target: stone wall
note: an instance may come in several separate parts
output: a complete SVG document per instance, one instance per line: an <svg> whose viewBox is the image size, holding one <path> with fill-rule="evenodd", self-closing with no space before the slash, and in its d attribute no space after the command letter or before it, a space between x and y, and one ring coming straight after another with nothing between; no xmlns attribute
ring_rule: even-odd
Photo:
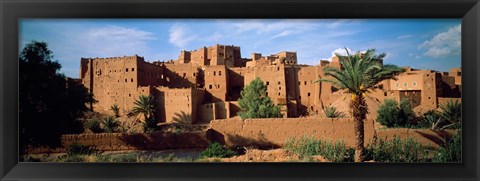
<svg viewBox="0 0 480 181"><path fill-rule="evenodd" d="M211 129L207 133L211 138L213 140L231 146L248 146L253 145L263 147L281 147L287 139L296 137L309 136L314 136L315 138L327 140L344 140L348 146L353 146L354 143L353 120L348 118L341 118L337 119L325 118L320 119L316 118L272 118L270 119L248 119L244 120L238 119L228 119L211 121L210 125ZM365 123L365 142L368 143L372 141L374 136L374 124L373 120L367 120Z"/></svg>
<svg viewBox="0 0 480 181"><path fill-rule="evenodd" d="M440 105L444 104L446 105L450 100L454 102L457 101L459 102L457 103L461 103L462 101L462 99L461 98L457 98L443 97L438 97L438 104Z"/></svg>

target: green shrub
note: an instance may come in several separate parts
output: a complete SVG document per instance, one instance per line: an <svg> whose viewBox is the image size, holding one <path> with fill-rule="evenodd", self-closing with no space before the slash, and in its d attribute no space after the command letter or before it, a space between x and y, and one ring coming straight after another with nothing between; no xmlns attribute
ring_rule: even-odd
<svg viewBox="0 0 480 181"><path fill-rule="evenodd" d="M94 133L103 133L104 131L101 126L101 124L99 120L95 118L94 118L87 122L87 123L86 127Z"/></svg>
<svg viewBox="0 0 480 181"><path fill-rule="evenodd" d="M120 111L120 109L117 104L115 104L110 107L110 108L114 114L114 115L116 118L120 117L120 113L119 115Z"/></svg>
<svg viewBox="0 0 480 181"><path fill-rule="evenodd" d="M300 159L305 160L312 156L319 155L323 156L327 159L333 162L353 162L354 149L347 148L343 141L339 142L338 141L334 143L316 139L312 137L306 137L306 136L299 139L294 138L292 139L288 139L285 144L284 148L287 150L299 155Z"/></svg>
<svg viewBox="0 0 480 181"><path fill-rule="evenodd" d="M216 142L213 142L213 143L209 145L209 147L200 154L202 158L209 157L215 157L222 158L231 157L235 155L236 154L235 152L228 149L227 147Z"/></svg>
<svg viewBox="0 0 480 181"><path fill-rule="evenodd" d="M325 113L328 118L340 118L345 117L345 114L343 112L337 111L336 107L330 106L329 106L324 109L324 111Z"/></svg>
<svg viewBox="0 0 480 181"><path fill-rule="evenodd" d="M117 129L118 125L119 127L119 123L114 117L108 116L104 118L102 122L102 127L103 125L104 132L110 133L114 133Z"/></svg>
<svg viewBox="0 0 480 181"><path fill-rule="evenodd" d="M151 117L149 118L147 118L143 124L145 134L146 133L150 133L156 131L158 129L157 122L155 119L156 118Z"/></svg>
<svg viewBox="0 0 480 181"><path fill-rule="evenodd" d="M444 143L437 151L437 152L433 158L433 162L461 162L462 158L461 151L462 147L461 140L461 131L458 131L452 138Z"/></svg>
<svg viewBox="0 0 480 181"><path fill-rule="evenodd" d="M86 146L76 143L72 143L67 149L67 155L89 155L94 154L96 153L96 149L93 147Z"/></svg>
<svg viewBox="0 0 480 181"><path fill-rule="evenodd" d="M376 121L385 126L390 127L407 127L411 125L411 121L415 118L415 115L411 107L410 101L408 99L404 99L400 102L400 106L395 100L387 99L386 99L383 104L379 107L377 111L378 115Z"/></svg>
<svg viewBox="0 0 480 181"><path fill-rule="evenodd" d="M438 105L440 106L441 112L439 115L442 119L444 121L441 128L439 129L454 128L459 128L461 127L462 117L462 105L457 100L453 101L454 100L450 100L445 104Z"/></svg>
<svg viewBox="0 0 480 181"><path fill-rule="evenodd" d="M394 137L392 140L388 141L381 139L375 143L369 146L366 150L366 160L373 160L377 162L423 162L427 161L428 154L421 144L417 142L410 138L403 140L398 137Z"/></svg>

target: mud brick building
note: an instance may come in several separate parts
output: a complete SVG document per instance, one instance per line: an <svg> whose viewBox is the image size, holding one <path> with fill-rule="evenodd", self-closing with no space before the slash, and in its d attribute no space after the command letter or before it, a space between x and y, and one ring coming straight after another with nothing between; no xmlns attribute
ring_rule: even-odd
<svg viewBox="0 0 480 181"><path fill-rule="evenodd" d="M252 53L250 58L242 58L239 46L217 45L190 51L181 51L177 60L163 62L157 61L152 63L145 61L143 57L136 55L132 56L101 58L81 58L80 74L81 82L93 94L96 101L93 105L92 110L100 112L109 112L110 107L115 104L119 106L123 114L127 114L133 108L135 99L142 95L153 95L157 103L156 117L163 122L171 122L179 119L193 124L234 117L240 109L238 103L241 90L258 76L267 87L267 94L275 104L281 106L284 117L294 117L324 114L323 109L342 98L344 94L337 90L329 83L314 81L324 76L323 68L329 66L340 68L339 57L333 57L331 61L325 60L320 60L318 65L311 66L297 64L297 53L286 51L271 55L263 56L259 53ZM448 72L439 72L432 70L419 70L404 66L405 72L398 75L396 80L388 80L380 83L375 91L368 95L380 104L386 99L409 99L414 107L422 107L426 109L435 109L442 102L448 98L461 98L461 68L453 68Z"/></svg>

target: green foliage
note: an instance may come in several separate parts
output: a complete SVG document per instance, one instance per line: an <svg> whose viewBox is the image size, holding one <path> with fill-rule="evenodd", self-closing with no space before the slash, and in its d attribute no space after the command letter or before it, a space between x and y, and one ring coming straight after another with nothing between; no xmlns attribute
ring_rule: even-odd
<svg viewBox="0 0 480 181"><path fill-rule="evenodd" d="M287 150L299 155L300 159L307 159L311 157L311 156L320 155L324 156L327 159L333 162L353 162L354 149L347 148L344 142L340 142L336 141L335 143L330 142L316 139L312 137L303 137L299 139L294 138L287 140L284 147Z"/></svg>
<svg viewBox="0 0 480 181"><path fill-rule="evenodd" d="M97 152L95 148L93 147L86 146L76 143L74 143L68 147L67 150L67 155L88 155L95 154Z"/></svg>
<svg viewBox="0 0 480 181"><path fill-rule="evenodd" d="M345 114L343 112L337 111L336 107L330 106L329 106L324 109L324 111L325 113L328 118L340 118L345 117Z"/></svg>
<svg viewBox="0 0 480 181"><path fill-rule="evenodd" d="M149 95L148 96L142 95L141 95L137 101L136 99L134 103L135 105L132 110L133 115L143 115L144 117L144 132L150 132L154 131L157 127L157 119L156 121L153 115L155 111L156 107L156 103L153 96Z"/></svg>
<svg viewBox="0 0 480 181"><path fill-rule="evenodd" d="M462 117L462 105L456 99L455 101L449 100L446 104L442 104L439 106L442 112L438 115L443 119L444 123L441 128L441 129L452 128L459 128L461 127Z"/></svg>
<svg viewBox="0 0 480 181"><path fill-rule="evenodd" d="M420 121L418 124L417 128L428 128L434 130L438 129L438 126L441 122L442 121L440 117L438 112L433 110L429 110L431 111L427 111L420 120Z"/></svg>
<svg viewBox="0 0 480 181"><path fill-rule="evenodd" d="M225 158L234 156L236 154L235 152L230 150L225 146L220 144L221 143L214 142L213 143L209 145L209 147L200 154L202 158L210 157Z"/></svg>
<svg viewBox="0 0 480 181"><path fill-rule="evenodd" d="M427 161L428 156L428 152L423 148L421 144L417 142L410 138L403 140L398 137L394 137L392 140L388 141L381 139L367 148L366 159L372 159L377 162L423 162Z"/></svg>
<svg viewBox="0 0 480 181"><path fill-rule="evenodd" d="M439 148L437 152L433 158L433 162L460 162L462 161L461 148L462 150L461 134L462 136L460 129L455 135L447 141Z"/></svg>
<svg viewBox="0 0 480 181"><path fill-rule="evenodd" d="M114 116L118 118L119 116L120 118L120 109L117 104L115 104L110 107L110 108L114 114Z"/></svg>
<svg viewBox="0 0 480 181"><path fill-rule="evenodd" d="M67 78L62 74L58 73L61 67L59 63L53 59L53 52L47 48L47 43L41 42L33 41L25 45L19 56L19 113L20 151L22 152L27 145L38 146L36 145L60 146L60 135L80 133L84 131L81 123L77 118L81 116L87 110L86 103L93 101L92 96L82 84L75 80Z"/></svg>
<svg viewBox="0 0 480 181"><path fill-rule="evenodd" d="M324 67L325 76L329 76L334 79L320 79L317 81L330 82L336 89L345 90L351 94L360 95L367 93L377 85L381 81L389 79L393 79L395 75L402 72L402 69L394 65L382 64L382 59L386 56L385 52L379 55L375 55L375 49L370 49L363 53L358 52L351 56L347 51L348 56L344 56L337 54L342 68L340 69L333 67Z"/></svg>
<svg viewBox="0 0 480 181"><path fill-rule="evenodd" d="M119 125L119 123L114 117L108 116L104 118L102 122L102 127L103 125L104 132L109 133L114 133Z"/></svg>
<svg viewBox="0 0 480 181"><path fill-rule="evenodd" d="M404 99L400 102L400 106L395 100L387 99L386 99L383 104L379 107L377 111L378 115L376 121L385 126L390 127L408 127L411 123L412 119L413 121L415 117L415 115L411 107L411 105L408 99Z"/></svg>
<svg viewBox="0 0 480 181"><path fill-rule="evenodd" d="M271 100L266 94L267 88L263 83L261 79L257 77L256 79L252 81L249 85L245 86L241 92L241 96L238 100L241 110L238 114L242 119L253 118L272 118L281 117L280 108L279 106L275 106Z"/></svg>
<svg viewBox="0 0 480 181"><path fill-rule="evenodd" d="M89 120L86 125L87 129L88 129L94 133L103 133L104 131L102 127L101 126L101 122L96 118Z"/></svg>

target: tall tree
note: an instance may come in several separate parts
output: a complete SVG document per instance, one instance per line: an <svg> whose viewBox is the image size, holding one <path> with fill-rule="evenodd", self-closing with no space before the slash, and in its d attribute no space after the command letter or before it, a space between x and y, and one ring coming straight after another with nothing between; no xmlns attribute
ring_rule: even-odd
<svg viewBox="0 0 480 181"><path fill-rule="evenodd" d="M53 52L47 48L47 43L42 42L33 41L25 45L19 56L19 109L20 151L25 151L23 148L28 145L40 145L57 146L60 142L60 135L68 133L79 133L83 131L83 127L78 119L87 109L85 103L90 100L90 96L86 88L77 81L66 77L62 74L58 72L62 66L58 62L53 60Z"/></svg>
<svg viewBox="0 0 480 181"><path fill-rule="evenodd" d="M386 54L375 55L375 49L370 49L363 53L359 52L352 55L347 51L347 56L336 55L340 59L341 68L328 67L324 68L324 75L330 78L322 78L316 81L325 82L330 82L335 87L341 90L344 90L351 95L351 100L349 105L350 111L354 120L355 148L355 162L362 162L364 154L364 121L368 112L368 108L365 99L365 95L375 88L375 85L386 79L394 79L395 75L402 72L402 69L394 65L383 65L383 59Z"/></svg>
<svg viewBox="0 0 480 181"><path fill-rule="evenodd" d="M238 100L241 110L238 114L242 119L251 118L273 118L282 116L280 112L280 107L274 105L270 98L266 95L267 87L263 83L261 79L257 77L256 79L255 79L241 91L241 96Z"/></svg>

